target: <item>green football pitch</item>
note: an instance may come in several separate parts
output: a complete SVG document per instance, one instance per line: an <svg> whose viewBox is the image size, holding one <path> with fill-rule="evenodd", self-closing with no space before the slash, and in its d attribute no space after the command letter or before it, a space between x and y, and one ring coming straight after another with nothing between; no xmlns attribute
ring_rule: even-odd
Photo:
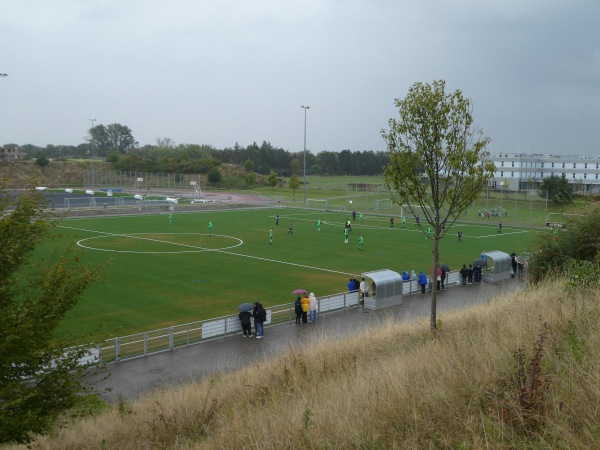
<svg viewBox="0 0 600 450"><path fill-rule="evenodd" d="M94 335L97 339L122 335L236 313L239 303L260 301L267 306L291 302L296 298L290 293L297 288L314 292L318 297L346 291L349 278L368 271L387 269L397 271L429 271L432 265L432 242L410 219L404 229L398 218L392 229L387 216L365 214L362 221L352 221L351 214L298 209L249 209L174 214L171 222L167 214L118 217L63 219L56 229L57 237L41 249L49 255L75 241L83 250L82 260L97 266L111 260L102 273L102 280L91 286L61 326L60 331L72 335ZM478 258L483 250L500 250L508 253L528 251L540 231L506 225L500 235L495 223L456 224L440 242L440 260L456 270ZM351 219L352 229L348 245L344 243L344 223ZM365 248L359 250L358 239L362 234ZM458 242L456 233L460 228L463 232L462 242ZM212 236L208 235L208 222L213 223ZM273 243L269 243L269 228L274 234ZM315 223L318 219L323 222L318 232ZM280 214L279 226L275 222L275 214ZM291 220L293 233L288 233Z"/></svg>

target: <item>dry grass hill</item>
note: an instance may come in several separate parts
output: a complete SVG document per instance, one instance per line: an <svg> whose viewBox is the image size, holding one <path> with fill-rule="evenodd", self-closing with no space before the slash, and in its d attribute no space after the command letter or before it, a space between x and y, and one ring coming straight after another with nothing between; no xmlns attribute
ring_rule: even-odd
<svg viewBox="0 0 600 450"><path fill-rule="evenodd" d="M9 188L23 188L31 185L53 187L78 187L83 186L85 170L90 170L90 165L89 161L51 161L48 165L43 168L35 164L35 161L10 161L10 162L0 162L0 175L2 179L7 179ZM96 170L112 170L112 164L100 161L95 163Z"/></svg>
<svg viewBox="0 0 600 450"><path fill-rule="evenodd" d="M599 448L600 430L598 415L600 408L600 292L589 290L567 290L562 280L493 300L473 308L444 315L438 334L432 337L426 320L408 325L391 322L337 341L308 341L282 354L232 373L216 373L209 378L143 396L133 402L122 402L87 418L65 418L64 427L32 444L33 449L288 449L305 448L334 449L586 449Z"/></svg>

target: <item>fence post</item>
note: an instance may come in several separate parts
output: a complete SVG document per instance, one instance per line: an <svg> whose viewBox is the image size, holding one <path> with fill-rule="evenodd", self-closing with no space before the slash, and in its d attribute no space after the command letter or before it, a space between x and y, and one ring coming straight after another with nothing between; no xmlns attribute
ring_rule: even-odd
<svg viewBox="0 0 600 450"><path fill-rule="evenodd" d="M169 329L169 349L172 350L174 345L174 339L173 328L172 325Z"/></svg>
<svg viewBox="0 0 600 450"><path fill-rule="evenodd" d="M148 333L146 332L144 332L144 336L143 340L144 344L144 353L143 351L144 356L147 356L148 346Z"/></svg>
<svg viewBox="0 0 600 450"><path fill-rule="evenodd" d="M118 337L116 338L115 339L115 362L118 363L120 359L120 338Z"/></svg>

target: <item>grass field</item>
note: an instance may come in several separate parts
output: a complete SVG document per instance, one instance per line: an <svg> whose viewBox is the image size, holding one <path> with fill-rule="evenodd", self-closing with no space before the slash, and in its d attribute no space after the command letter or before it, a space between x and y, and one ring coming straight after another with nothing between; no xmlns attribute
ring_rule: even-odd
<svg viewBox="0 0 600 450"><path fill-rule="evenodd" d="M98 330L96 337L104 338L235 313L239 303L259 300L268 306L294 301L292 290L302 288L321 296L345 291L349 278L363 272L387 268L398 272L428 270L432 265L432 243L411 221L404 230L398 220L391 229L388 216L365 214L363 222L354 222L349 244L344 244L343 224L350 214L289 209L261 209L191 213L176 213L171 224L167 214L126 217L110 217L63 220L57 229L57 238L40 250L46 256L74 241L84 249L82 260L98 265L111 260L102 273L104 280L90 287L79 304L72 310L60 331L82 335ZM461 225L464 241L459 243L456 237L457 226L440 242L441 260L455 270L477 258L483 250L500 250L508 253L526 251L539 231L505 226L504 234L497 234L497 224ZM268 231L272 226L275 237L273 244L269 246ZM358 248L359 235L364 235L364 251ZM315 222L318 218L323 221L320 232L316 231ZM213 235L209 237L207 223L213 222ZM287 234L290 219L293 224L293 235ZM274 217L279 212L281 219L277 227Z"/></svg>

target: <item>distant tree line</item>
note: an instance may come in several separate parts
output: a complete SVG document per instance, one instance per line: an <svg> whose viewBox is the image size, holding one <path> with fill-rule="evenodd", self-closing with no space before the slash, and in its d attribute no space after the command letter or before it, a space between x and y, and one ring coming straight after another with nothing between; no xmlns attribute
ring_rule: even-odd
<svg viewBox="0 0 600 450"><path fill-rule="evenodd" d="M155 145L139 146L128 127L118 124L99 125L90 130L88 141L77 146L51 145L40 147L29 144L21 146L9 143L4 147L19 148L29 160L44 157L51 160L73 158L102 158L114 164L116 170L176 173L207 173L211 168L226 163L242 165L249 171L265 175L272 173L285 177L303 174L304 156L302 151L294 153L265 141L260 145L255 142L245 147L237 143L232 147L217 149L210 145L184 144L176 145L170 138L158 138ZM389 163L389 154L385 151L356 151L344 150L340 152L322 151L317 154L306 152L306 175L381 175L385 166Z"/></svg>

